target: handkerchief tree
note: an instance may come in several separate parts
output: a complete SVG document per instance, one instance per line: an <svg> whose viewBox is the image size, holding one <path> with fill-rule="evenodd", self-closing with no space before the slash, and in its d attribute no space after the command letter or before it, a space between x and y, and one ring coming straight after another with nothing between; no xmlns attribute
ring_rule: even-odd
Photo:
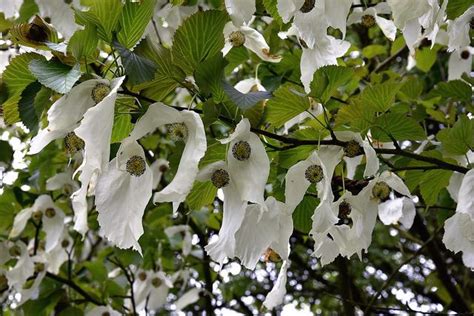
<svg viewBox="0 0 474 316"><path fill-rule="evenodd" d="M472 73L474 2L470 0L0 0L0 301L5 315L223 315L233 312L245 315L314 314L369 315L458 313L466 315L474 313L474 106Z"/></svg>

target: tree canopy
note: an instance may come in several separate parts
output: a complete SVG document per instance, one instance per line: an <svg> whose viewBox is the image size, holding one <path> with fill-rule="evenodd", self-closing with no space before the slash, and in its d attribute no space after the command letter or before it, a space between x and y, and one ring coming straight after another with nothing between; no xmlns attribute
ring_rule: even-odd
<svg viewBox="0 0 474 316"><path fill-rule="evenodd" d="M0 2L0 292L2 315L134 315L203 314L207 315L390 314L471 314L474 310L474 135L472 73L474 0L56 0L11 0Z"/></svg>

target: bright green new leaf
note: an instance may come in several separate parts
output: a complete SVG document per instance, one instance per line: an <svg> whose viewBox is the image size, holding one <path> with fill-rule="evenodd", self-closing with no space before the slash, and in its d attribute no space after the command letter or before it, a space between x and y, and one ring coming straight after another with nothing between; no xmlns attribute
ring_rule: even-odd
<svg viewBox="0 0 474 316"><path fill-rule="evenodd" d="M280 127L289 120L294 117L310 108L310 101L308 97L304 95L303 89L293 84L288 83L281 86L274 92L274 96L267 101L266 110L267 108L267 121L276 127Z"/></svg>
<svg viewBox="0 0 474 316"><path fill-rule="evenodd" d="M450 178L453 172L448 170L441 170L431 170L424 172L421 179L420 188L421 194L427 206L428 205L435 205L438 199L439 192L448 186Z"/></svg>
<svg viewBox="0 0 474 316"><path fill-rule="evenodd" d="M322 103L326 103L330 98L336 91L338 89L346 84L353 78L354 74L353 69L346 67L331 65L319 68L314 75L313 80L311 84L311 91L310 95L321 101Z"/></svg>
<svg viewBox="0 0 474 316"><path fill-rule="evenodd" d="M360 96L362 104L372 110L378 112L384 112L388 110L393 104L395 100L395 96L399 89L400 89L401 85L397 83L389 83L391 82L369 86L364 89Z"/></svg>
<svg viewBox="0 0 474 316"><path fill-rule="evenodd" d="M186 201L188 205L191 210L200 210L203 206L211 204L213 202L217 192L217 188L209 181L203 182L196 181L191 191L187 196Z"/></svg>
<svg viewBox="0 0 474 316"><path fill-rule="evenodd" d="M474 150L474 120L470 119L466 116L462 114L452 128L448 128L440 130L437 135L438 140L442 141L443 148L447 153L455 155L462 155L466 154L470 150Z"/></svg>
<svg viewBox="0 0 474 316"><path fill-rule="evenodd" d="M120 20L120 30L117 34L117 38L120 43L127 48L131 48L142 38L144 31L150 20L154 12L154 8L156 4L156 0L145 0L138 2L127 1L121 13Z"/></svg>
<svg viewBox="0 0 474 316"><path fill-rule="evenodd" d="M83 30L77 30L70 39L68 45L68 49L72 54L78 61L83 61L84 58L90 62L92 62L93 55L97 48L98 40L97 35L97 31L96 27L92 24L87 24Z"/></svg>
<svg viewBox="0 0 474 316"><path fill-rule="evenodd" d="M449 1L446 8L447 18L451 20L453 20L461 15L468 10L468 8L474 5L474 0L449 0Z"/></svg>
<svg viewBox="0 0 474 316"><path fill-rule="evenodd" d="M425 132L421 126L416 120L401 113L386 113L376 118L371 128L372 137L383 142L387 142L391 141L390 136L399 141L408 140L422 140L426 138Z"/></svg>

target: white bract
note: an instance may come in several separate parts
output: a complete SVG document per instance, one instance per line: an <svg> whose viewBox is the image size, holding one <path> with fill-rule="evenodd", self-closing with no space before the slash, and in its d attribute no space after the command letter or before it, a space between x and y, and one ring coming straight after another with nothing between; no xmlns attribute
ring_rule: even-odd
<svg viewBox="0 0 474 316"><path fill-rule="evenodd" d="M342 141L349 142L351 146L346 146L345 151L346 156L344 159L348 165L353 164L350 168L354 168L361 162L358 156L362 154L362 152L358 152L357 147L356 149L358 143L359 149L363 149L363 153L366 158L366 164L364 173L364 177L369 177L375 175L379 168L379 160L377 156L375 151L367 140L363 140L360 134L349 131L336 131L335 134L338 139Z"/></svg>
<svg viewBox="0 0 474 316"><path fill-rule="evenodd" d="M393 21L384 18L379 16L379 14L390 14L391 12L390 8L386 3L382 2L376 5L376 6L368 8L363 11L357 8L350 14L348 18L347 23L349 25L356 23L361 23L365 19L371 19L366 17L370 16L373 17L375 23L379 26L383 33L389 40L393 41L395 38L397 29Z"/></svg>
<svg viewBox="0 0 474 316"><path fill-rule="evenodd" d="M166 302L169 289L173 287L173 284L170 278L161 271L153 272L155 271L148 271L138 270L135 276L135 281L133 285L137 311L142 311L146 307L151 310L156 310L162 307Z"/></svg>
<svg viewBox="0 0 474 316"><path fill-rule="evenodd" d="M57 245L64 229L64 220L65 216L63 211L55 205L53 201L49 195L40 195L35 201L32 207L24 209L15 216L13 227L8 238L15 238L19 236L25 228L29 219L33 216L36 219L42 221L42 227L46 234L46 238L45 251L49 252Z"/></svg>
<svg viewBox="0 0 474 316"><path fill-rule="evenodd" d="M262 60L270 62L279 62L281 57L270 53L270 48L266 42L262 34L249 26L253 20L253 15L256 9L255 0L225 0L225 6L232 20L225 25L223 32L225 40L225 44L222 50L223 56L227 55L232 48L243 46L249 49L259 56Z"/></svg>
<svg viewBox="0 0 474 316"><path fill-rule="evenodd" d="M153 175L151 170L146 163L145 157L143 149L135 140L129 139L125 139L122 143L116 157L109 163L108 167L101 175L98 179L96 190L96 203L98 214L98 220L100 227L100 234L119 248L133 248L141 253L141 248L138 242L139 237L143 234L142 217L146 206L151 197L152 193Z"/></svg>
<svg viewBox="0 0 474 316"><path fill-rule="evenodd" d="M227 164L230 175L234 175L233 181L242 200L259 204L264 206L264 192L270 169L270 162L264 146L257 135L250 131L251 126L248 119L244 118L237 125L234 132L227 138L219 140L223 144L229 144L229 148L227 154Z"/></svg>
<svg viewBox="0 0 474 316"><path fill-rule="evenodd" d="M264 37L259 32L252 28L246 25L242 25L236 26L232 22L228 22L225 26L223 31L226 41L223 49L222 50L223 55L226 56L233 47L238 47L243 46L254 52L259 57L264 61L273 62L278 62L281 60L281 56L275 55L270 53L270 48L266 42Z"/></svg>
<svg viewBox="0 0 474 316"><path fill-rule="evenodd" d="M185 110L179 111L158 101L150 105L147 111L136 124L134 129L129 136L130 139L137 140L161 127L167 127L172 135L175 129L177 134L171 137L178 137L186 144L175 176L171 182L164 188L155 194L153 199L154 203L163 202L172 202L174 212L176 212L181 202L183 202L192 188L193 184L198 172L198 165L200 160L204 155L207 148L207 142L203 124L199 115L192 111Z"/></svg>
<svg viewBox="0 0 474 316"><path fill-rule="evenodd" d="M222 223L217 240L210 242L205 248L209 256L215 261L222 265L226 258L233 258L235 255L235 233L240 227L245 215L245 211L247 204L247 200L243 199L239 193L235 179L240 176L239 173L232 173L227 165L223 160L210 164L203 168L198 175L197 181L206 181L211 180L215 186L221 188L224 196L223 207L223 218Z"/></svg>

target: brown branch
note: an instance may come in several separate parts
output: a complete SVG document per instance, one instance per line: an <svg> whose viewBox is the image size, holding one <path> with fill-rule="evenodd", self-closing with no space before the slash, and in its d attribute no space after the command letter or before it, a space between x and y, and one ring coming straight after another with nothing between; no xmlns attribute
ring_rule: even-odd
<svg viewBox="0 0 474 316"><path fill-rule="evenodd" d="M72 281L68 280L56 275L49 272L47 272L46 275L49 278L66 285L77 292L78 293L82 296L89 302L93 303L93 304L101 306L105 305L105 303L100 301L96 299L79 286Z"/></svg>

